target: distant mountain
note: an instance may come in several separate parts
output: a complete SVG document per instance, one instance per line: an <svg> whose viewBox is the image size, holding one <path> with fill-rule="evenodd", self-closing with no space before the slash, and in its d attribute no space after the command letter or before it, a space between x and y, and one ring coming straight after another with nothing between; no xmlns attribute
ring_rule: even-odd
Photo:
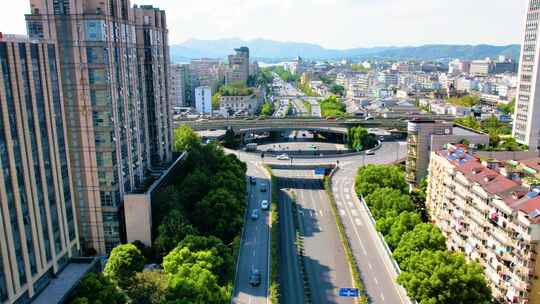
<svg viewBox="0 0 540 304"><path fill-rule="evenodd" d="M470 59L482 59L488 57L495 58L502 54L512 58L519 59L520 45L495 46L491 45L426 45L415 47L388 47L358 48L343 50L327 49L315 44L292 42L282 42L262 39L244 40L232 38L231 39L209 40L202 40L192 39L177 45L170 45L171 58L173 62L181 62L196 58L223 58L232 53L234 48L242 46L249 46L251 57L261 60L275 61L280 60L289 60L299 56L303 58L323 60L338 59L367 59L371 58L394 59L442 60L455 58Z"/></svg>

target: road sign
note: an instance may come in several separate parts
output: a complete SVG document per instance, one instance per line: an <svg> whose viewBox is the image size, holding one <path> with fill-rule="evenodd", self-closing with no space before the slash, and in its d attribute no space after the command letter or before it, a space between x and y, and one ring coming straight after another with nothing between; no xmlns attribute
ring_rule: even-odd
<svg viewBox="0 0 540 304"><path fill-rule="evenodd" d="M359 290L356 288L340 288L339 292L339 296L344 297L358 297L359 295Z"/></svg>
<svg viewBox="0 0 540 304"><path fill-rule="evenodd" d="M315 168L315 175L325 175L326 171L326 169L322 167L318 167L320 168Z"/></svg>

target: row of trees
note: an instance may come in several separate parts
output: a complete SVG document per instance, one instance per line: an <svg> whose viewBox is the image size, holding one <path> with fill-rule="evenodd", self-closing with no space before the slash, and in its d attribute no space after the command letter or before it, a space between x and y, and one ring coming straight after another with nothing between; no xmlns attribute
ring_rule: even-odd
<svg viewBox="0 0 540 304"><path fill-rule="evenodd" d="M275 73L284 81L290 83L294 83L298 81L299 81L300 77L297 75L295 75L290 72L283 67L281 66L276 66L271 68L271 70Z"/></svg>
<svg viewBox="0 0 540 304"><path fill-rule="evenodd" d="M374 148L377 144L377 139L373 134L369 134L368 129L358 126L360 127L350 128L348 131L348 144L351 149L358 151L366 150Z"/></svg>
<svg viewBox="0 0 540 304"><path fill-rule="evenodd" d="M483 150L502 151L515 151L526 150L528 147L518 144L516 141L511 135L512 129L510 124L501 122L497 117L493 116L481 121L472 116L468 116L463 118L457 118L455 122L466 127L488 134L490 138L490 143L489 147L479 147Z"/></svg>
<svg viewBox="0 0 540 304"><path fill-rule="evenodd" d="M234 252L239 243L239 236L243 223L243 216L245 212L246 178L246 165L232 155L226 155L221 147L214 143L202 145L199 138L189 127L181 126L174 133L174 148L176 152L185 151L189 152L181 174L168 186L157 193L153 200L152 211L155 238L151 247L146 247L141 243L121 245L113 249L102 274L90 274L81 283L72 302L77 304L96 303L186 304L229 303L232 293L234 274ZM142 271L146 263L162 264L157 270Z"/></svg>
<svg viewBox="0 0 540 304"><path fill-rule="evenodd" d="M345 115L346 109L345 105L335 96L331 96L321 101L320 102L321 113L323 117L341 117Z"/></svg>
<svg viewBox="0 0 540 304"><path fill-rule="evenodd" d="M480 98L476 96L468 95L461 97L453 97L448 99L447 101L452 104L460 106L468 107L472 107L479 104L480 102Z"/></svg>
<svg viewBox="0 0 540 304"><path fill-rule="evenodd" d="M364 197L376 221L376 227L383 235L402 271L398 278L398 282L406 289L410 298L421 304L468 303L488 304L492 302L491 291L484 277L482 268L477 262L468 262L462 254L448 251L446 247L445 238L439 228L432 224L424 222L422 214L424 210L409 193L402 169L395 166L383 165L370 165L360 168L356 179L356 192Z"/></svg>
<svg viewBox="0 0 540 304"><path fill-rule="evenodd" d="M248 87L244 84L240 82L236 83L234 83L226 85L222 85L218 90L217 93L221 96L248 96L254 93L254 92L253 88L249 87Z"/></svg>

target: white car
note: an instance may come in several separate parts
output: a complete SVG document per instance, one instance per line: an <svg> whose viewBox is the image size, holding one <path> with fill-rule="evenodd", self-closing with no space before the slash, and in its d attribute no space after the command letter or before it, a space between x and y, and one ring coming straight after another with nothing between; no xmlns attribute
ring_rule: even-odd
<svg viewBox="0 0 540 304"><path fill-rule="evenodd" d="M268 210L269 208L269 204L267 200L262 200L261 203L261 209L264 210Z"/></svg>
<svg viewBox="0 0 540 304"><path fill-rule="evenodd" d="M277 159L280 160L288 160L290 159L288 155L287 154L284 154L277 156Z"/></svg>

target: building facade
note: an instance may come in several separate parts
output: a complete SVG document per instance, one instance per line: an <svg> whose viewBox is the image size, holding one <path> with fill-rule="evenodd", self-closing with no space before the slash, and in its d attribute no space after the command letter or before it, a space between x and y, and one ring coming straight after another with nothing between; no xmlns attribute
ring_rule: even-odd
<svg viewBox="0 0 540 304"><path fill-rule="evenodd" d="M202 86L195 89L195 93L196 109L199 114L207 114L211 115L212 113L212 92L210 87L206 86Z"/></svg>
<svg viewBox="0 0 540 304"><path fill-rule="evenodd" d="M73 187L70 166L70 155L67 142L65 110L61 88L61 78L56 45L51 41L32 41L25 38L7 36L0 39L0 210L0 303L26 303L37 294L44 290L48 283L66 267L73 255L77 255L80 249L77 223L76 206L73 197Z"/></svg>
<svg viewBox="0 0 540 304"><path fill-rule="evenodd" d="M518 90L517 94L514 121L513 135L519 143L528 145L532 148L536 148L540 147L540 92L538 83L540 70L539 65L540 58L536 55L540 52L540 43L538 43L540 32L540 27L538 26L540 19L540 2L536 0L530 0L526 14L525 23L525 35L523 40L519 65Z"/></svg>
<svg viewBox="0 0 540 304"><path fill-rule="evenodd" d="M432 152L430 165L426 207L432 221L441 229L447 240L447 245L450 250L463 252L468 259L478 261L484 268L485 275L496 299L502 303L538 303L540 299L540 282L538 278L540 263L536 253L540 250L540 190L538 180L540 170L538 158L526 161L504 161L488 160L482 161L469 154L464 147L452 146L444 150Z"/></svg>
<svg viewBox="0 0 540 304"><path fill-rule="evenodd" d="M71 166L75 183L75 200L79 210L82 245L86 253L107 253L122 241L124 233L122 229L122 200L124 195L144 184L150 170L160 162L171 160L171 121L168 100L168 49L166 21L164 12L148 6L131 8L129 1L111 0L107 1L95 0L80 1L70 0L49 1L41 0L31 0L31 14L26 15L28 32L31 37L50 39L58 44L63 97L65 102L67 127L71 154Z"/></svg>
<svg viewBox="0 0 540 304"><path fill-rule="evenodd" d="M221 96L219 100L220 107L220 111L226 111L230 115L238 114L249 115L254 115L258 109L262 102L261 98L256 94L245 96Z"/></svg>
<svg viewBox="0 0 540 304"><path fill-rule="evenodd" d="M235 50L236 54L228 56L228 64L229 64L227 73L226 82L228 84L241 82L240 83L246 84L250 73L250 57L249 48L245 47L241 47Z"/></svg>
<svg viewBox="0 0 540 304"><path fill-rule="evenodd" d="M429 120L413 120L408 123L407 153L406 170L406 178L409 183L416 185L428 175L428 169L430 161L430 155L432 151L436 151L440 149L445 145L449 143L455 143L466 142L470 144L480 145L489 145L489 135L481 133L445 122Z"/></svg>
<svg viewBox="0 0 540 304"><path fill-rule="evenodd" d="M182 64L175 64L170 66L170 93L169 91L171 105L175 107L184 107L188 106L187 94L188 76L188 65Z"/></svg>

